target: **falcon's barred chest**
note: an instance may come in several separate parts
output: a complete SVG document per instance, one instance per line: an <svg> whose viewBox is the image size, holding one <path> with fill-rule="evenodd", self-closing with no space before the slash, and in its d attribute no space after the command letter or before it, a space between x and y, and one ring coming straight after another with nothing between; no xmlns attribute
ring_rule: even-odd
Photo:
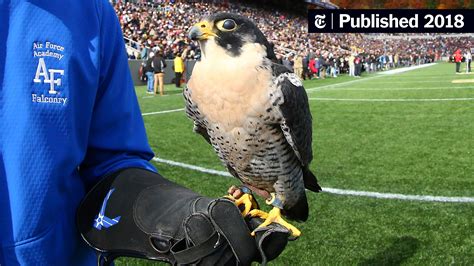
<svg viewBox="0 0 474 266"><path fill-rule="evenodd" d="M270 192L282 192L290 190L297 192L304 191L304 185L302 179L301 165L292 147L288 144L283 131L285 127L281 127L282 117L276 107L283 104L284 99L280 86L283 79L290 79L294 82L301 82L291 73L286 73L276 77L270 76L269 86L264 89L265 100L258 104L258 108L251 108L247 110L239 110L246 113L241 115L247 118L240 124L233 124L228 121L210 121L207 114L202 112L198 104L193 101L193 91L188 86L183 94L186 100L186 111L188 116L194 120L195 131L203 135L207 134L209 141L225 166L227 166L233 175L239 178L242 182ZM269 66L261 66L258 71L271 71ZM292 193L287 194L287 201L291 206ZM225 113L229 111L221 108L218 112Z"/></svg>

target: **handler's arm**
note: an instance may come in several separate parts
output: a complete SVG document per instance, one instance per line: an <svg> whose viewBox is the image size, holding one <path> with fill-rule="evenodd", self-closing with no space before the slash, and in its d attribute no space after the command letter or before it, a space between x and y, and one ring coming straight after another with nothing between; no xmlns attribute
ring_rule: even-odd
<svg viewBox="0 0 474 266"><path fill-rule="evenodd" d="M112 6L106 0L98 0L98 11L100 19L100 33L99 40L100 58L98 66L99 76L97 93L93 110L88 140L88 146L86 155L80 167L80 173L89 188L105 175L126 167L136 167L156 171L148 161L153 157L153 153L149 147L141 113L138 104L131 75L130 73L121 29Z"/></svg>

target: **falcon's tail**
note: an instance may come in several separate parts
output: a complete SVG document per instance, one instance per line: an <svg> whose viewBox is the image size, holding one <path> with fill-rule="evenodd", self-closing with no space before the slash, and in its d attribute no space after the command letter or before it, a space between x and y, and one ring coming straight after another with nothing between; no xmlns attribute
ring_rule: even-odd
<svg viewBox="0 0 474 266"><path fill-rule="evenodd" d="M306 194L304 190L303 190L299 197L297 202L290 208L284 208L282 211L283 215L292 220L301 221L306 221L308 217L309 213L309 209ZM318 192L322 191L321 187L320 187L314 174L310 171L308 167L303 167L303 174L304 184L305 188L310 190L314 192Z"/></svg>
<svg viewBox="0 0 474 266"><path fill-rule="evenodd" d="M309 169L308 167L304 167L303 170L303 176L305 188L314 192L321 192L322 190L322 189L319 185L315 176Z"/></svg>
<svg viewBox="0 0 474 266"><path fill-rule="evenodd" d="M300 196L296 204L291 207L292 208L285 208L282 210L282 214L286 217L292 220L301 221L306 221L308 218L309 213L309 209L305 192L303 191Z"/></svg>

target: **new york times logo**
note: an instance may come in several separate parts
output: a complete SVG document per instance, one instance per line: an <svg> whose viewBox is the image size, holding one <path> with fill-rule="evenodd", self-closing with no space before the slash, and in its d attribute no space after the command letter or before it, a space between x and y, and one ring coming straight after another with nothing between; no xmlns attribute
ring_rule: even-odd
<svg viewBox="0 0 474 266"><path fill-rule="evenodd" d="M440 32L445 33L449 32L458 33L470 33L474 32L474 10L470 9L466 10L430 10L426 9L418 10L414 9L410 10L393 10L385 9L383 10L309 10L308 15L308 28L310 32L354 33L417 33L433 33Z"/></svg>
<svg viewBox="0 0 474 266"><path fill-rule="evenodd" d="M315 20L314 24L316 28L321 29L323 29L326 25L325 18L326 20L326 15L315 15Z"/></svg>

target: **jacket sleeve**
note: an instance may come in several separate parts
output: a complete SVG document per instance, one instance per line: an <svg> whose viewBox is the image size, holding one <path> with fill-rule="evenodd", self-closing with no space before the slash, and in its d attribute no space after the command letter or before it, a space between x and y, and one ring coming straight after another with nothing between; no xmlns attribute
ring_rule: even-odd
<svg viewBox="0 0 474 266"><path fill-rule="evenodd" d="M132 79L129 70L121 29L112 6L105 0L98 0L98 9L100 20L100 55L98 88L93 111L88 139L88 145L85 157L79 168L81 176L87 184L93 184L106 174L123 168L136 167L156 171L154 167L148 162L154 155L148 143L143 121L137 100Z"/></svg>

